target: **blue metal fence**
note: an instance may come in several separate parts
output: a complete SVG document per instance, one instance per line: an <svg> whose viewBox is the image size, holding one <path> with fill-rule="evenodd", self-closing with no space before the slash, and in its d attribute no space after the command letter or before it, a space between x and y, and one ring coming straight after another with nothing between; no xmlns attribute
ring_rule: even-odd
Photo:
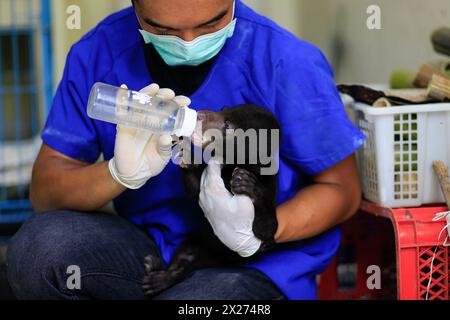
<svg viewBox="0 0 450 320"><path fill-rule="evenodd" d="M2 17L7 17L5 21L0 21L0 224L18 223L27 218L32 211L28 198L29 194L28 190L33 162L40 146L39 133L52 98L52 67L50 27L51 23L50 0L0 0L0 10L9 10L6 15L4 11Z"/></svg>

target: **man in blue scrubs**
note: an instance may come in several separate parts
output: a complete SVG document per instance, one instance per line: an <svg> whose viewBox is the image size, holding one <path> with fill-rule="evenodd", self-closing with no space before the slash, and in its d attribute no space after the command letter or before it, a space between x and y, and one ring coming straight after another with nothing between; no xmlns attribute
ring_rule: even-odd
<svg viewBox="0 0 450 320"><path fill-rule="evenodd" d="M30 196L37 213L27 221L11 242L8 251L8 275L15 294L22 299L144 299L142 284L145 255L160 256L167 265L178 246L207 220L214 225L214 216L204 204L205 213L185 195L180 168L169 161L166 153L167 137L145 136L140 132L89 119L86 113L89 92L95 81L118 85L125 84L132 90L143 89L170 98L175 95L169 90L159 90L155 83L190 98L177 97L178 101L198 110L219 110L223 107L250 103L269 108L278 118L282 126L277 217L279 224L275 248L252 259L244 266L198 270L183 281L160 295L156 299L316 299L316 276L326 269L336 252L340 239L339 225L354 214L360 202L360 190L354 154L364 141L364 136L349 122L334 83L331 68L320 51L250 9L239 0L134 0L133 6L107 18L72 47L42 138L44 143L35 166ZM81 278L80 289L67 285L69 266L79 266ZM231 227L217 231L220 239L236 239L233 229L243 221L227 221ZM112 200L120 216L98 213L99 209ZM250 235L245 239L247 253L259 250L258 240ZM237 247L228 241L229 248L238 252ZM106 161L97 162L101 153ZM242 220L249 218L244 210Z"/></svg>

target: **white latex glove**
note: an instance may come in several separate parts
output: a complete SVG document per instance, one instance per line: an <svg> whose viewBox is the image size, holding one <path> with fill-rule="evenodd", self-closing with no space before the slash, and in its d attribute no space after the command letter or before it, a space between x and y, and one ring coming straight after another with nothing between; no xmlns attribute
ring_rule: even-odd
<svg viewBox="0 0 450 320"><path fill-rule="evenodd" d="M232 195L226 188L223 180L221 177L221 165L214 161L211 161L202 176L201 185L200 199L199 203L205 215L212 227L216 236L230 249L243 257L250 257L258 251L262 243L253 233L253 224L255 215L255 211L253 203L249 197L242 195Z"/></svg>
<svg viewBox="0 0 450 320"><path fill-rule="evenodd" d="M172 154L172 137L168 135L160 135L154 134L147 130L139 129L118 125L115 145L114 158L109 161L109 169L112 176L117 182L129 189L138 189L145 185L148 180L160 174L170 161ZM189 98L182 96L175 97L175 93L169 89L160 89L156 83L151 85L139 91L154 97L156 95L164 99L173 100L182 107L187 106L191 103ZM122 87L127 88L124 84Z"/></svg>

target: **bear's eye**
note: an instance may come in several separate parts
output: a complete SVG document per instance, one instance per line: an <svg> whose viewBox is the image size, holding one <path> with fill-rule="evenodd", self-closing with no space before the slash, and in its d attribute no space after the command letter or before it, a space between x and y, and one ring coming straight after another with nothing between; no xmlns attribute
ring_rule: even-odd
<svg viewBox="0 0 450 320"><path fill-rule="evenodd" d="M226 131L232 129L232 127L229 121L225 121L224 126L224 131Z"/></svg>

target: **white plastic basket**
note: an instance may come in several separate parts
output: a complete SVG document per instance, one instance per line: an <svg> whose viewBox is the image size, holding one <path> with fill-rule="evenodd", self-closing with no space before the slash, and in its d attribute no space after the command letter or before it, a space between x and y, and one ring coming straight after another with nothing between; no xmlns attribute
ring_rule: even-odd
<svg viewBox="0 0 450 320"><path fill-rule="evenodd" d="M403 207L418 207L424 204L441 203L445 202L438 180L433 171L433 160L441 160L450 165L450 103L384 108L377 108L355 102L350 108L357 125L363 131L367 138L365 144L358 152L358 162L365 198L375 203L388 207L396 208Z"/></svg>

